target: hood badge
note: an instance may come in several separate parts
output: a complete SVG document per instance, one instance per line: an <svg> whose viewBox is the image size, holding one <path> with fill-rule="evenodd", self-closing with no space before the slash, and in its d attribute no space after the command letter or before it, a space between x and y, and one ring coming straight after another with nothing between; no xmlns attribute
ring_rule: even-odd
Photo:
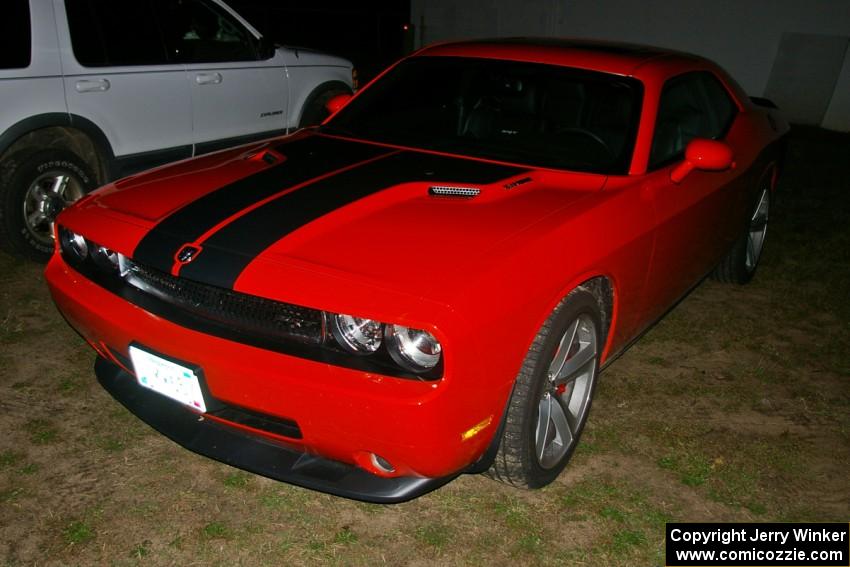
<svg viewBox="0 0 850 567"><path fill-rule="evenodd" d="M178 250L175 256L175 259L179 264L184 265L190 263L195 260L202 250L200 246L192 244L186 244Z"/></svg>
<svg viewBox="0 0 850 567"><path fill-rule="evenodd" d="M519 179L504 185L504 189L509 190L532 181L531 177L525 177L520 179Z"/></svg>

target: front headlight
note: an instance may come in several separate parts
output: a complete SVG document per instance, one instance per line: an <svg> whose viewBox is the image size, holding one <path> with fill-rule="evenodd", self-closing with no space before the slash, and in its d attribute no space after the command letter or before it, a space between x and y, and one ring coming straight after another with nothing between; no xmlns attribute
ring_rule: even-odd
<svg viewBox="0 0 850 567"><path fill-rule="evenodd" d="M442 355L442 346L435 336L427 331L394 324L386 324L379 321L342 314L328 314L330 331L336 343L345 351L362 356L375 355L376 360L383 359L400 367L404 370L419 375L427 374L439 365Z"/></svg>
<svg viewBox="0 0 850 567"><path fill-rule="evenodd" d="M89 249L87 240L81 235L63 227L60 227L59 232L60 246L63 253L70 261L80 262L85 261L89 254Z"/></svg>
<svg viewBox="0 0 850 567"><path fill-rule="evenodd" d="M357 354L370 354L376 352L381 345L383 338L383 326L380 322L369 319L360 318L344 314L336 314L331 316L331 331L337 342L348 351Z"/></svg>
<svg viewBox="0 0 850 567"><path fill-rule="evenodd" d="M430 332L398 325L387 325L386 336L390 355L395 362L404 368L413 372L421 373L430 370L436 366L440 360L442 348L439 342Z"/></svg>
<svg viewBox="0 0 850 567"><path fill-rule="evenodd" d="M61 255L68 263L78 269L96 268L98 272L111 275L116 274L124 276L129 268L128 260L122 255L108 248L90 240L82 235L60 225L58 231Z"/></svg>
<svg viewBox="0 0 850 567"><path fill-rule="evenodd" d="M118 271L120 268L119 254L103 246L94 246L94 248L91 253L92 259L98 267L106 271Z"/></svg>

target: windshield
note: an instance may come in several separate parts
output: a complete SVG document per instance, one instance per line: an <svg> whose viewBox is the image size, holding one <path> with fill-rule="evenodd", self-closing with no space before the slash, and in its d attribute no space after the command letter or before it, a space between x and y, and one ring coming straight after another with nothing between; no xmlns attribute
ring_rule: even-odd
<svg viewBox="0 0 850 567"><path fill-rule="evenodd" d="M636 79L551 65L485 59L423 56L403 61L347 105L323 127L323 131L386 143L543 167L611 174L627 172L636 133L642 90L641 85Z"/></svg>

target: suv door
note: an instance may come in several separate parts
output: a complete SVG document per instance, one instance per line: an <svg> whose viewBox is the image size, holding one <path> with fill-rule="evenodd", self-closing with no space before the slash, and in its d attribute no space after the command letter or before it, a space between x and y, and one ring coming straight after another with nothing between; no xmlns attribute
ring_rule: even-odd
<svg viewBox="0 0 850 567"><path fill-rule="evenodd" d="M158 3L163 11L159 16L164 25L164 33L171 58L186 64L192 99L195 154L237 143L240 138L257 138L285 132L288 98L286 67L277 51L261 44L260 36L224 4L209 0L164 0Z"/></svg>
<svg viewBox="0 0 850 567"><path fill-rule="evenodd" d="M106 135L118 160L118 172L126 173L162 162L192 155L192 126L191 97L184 66L169 59L150 0L65 0L66 17L57 17L67 102L70 113L80 115L94 122Z"/></svg>
<svg viewBox="0 0 850 567"><path fill-rule="evenodd" d="M0 36L3 42L0 51L0 132L2 143L0 154L4 153L21 133L9 133L7 129L28 119L49 113L63 113L67 111L61 85L61 67L54 53L57 47L53 14L49 4L42 2L33 2L31 7L29 0L11 0L3 3L0 21Z"/></svg>

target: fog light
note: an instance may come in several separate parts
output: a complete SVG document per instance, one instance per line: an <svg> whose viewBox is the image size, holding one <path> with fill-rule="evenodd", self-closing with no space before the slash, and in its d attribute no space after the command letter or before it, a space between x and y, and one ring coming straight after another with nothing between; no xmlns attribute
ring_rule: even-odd
<svg viewBox="0 0 850 567"><path fill-rule="evenodd" d="M376 454L372 453L371 458L372 465L378 469L382 472L387 473L391 473L395 471L394 467L387 460Z"/></svg>
<svg viewBox="0 0 850 567"><path fill-rule="evenodd" d="M361 450L356 452L352 455L354 462L357 466L373 475L386 478L398 476L397 468L384 458L370 451Z"/></svg>

